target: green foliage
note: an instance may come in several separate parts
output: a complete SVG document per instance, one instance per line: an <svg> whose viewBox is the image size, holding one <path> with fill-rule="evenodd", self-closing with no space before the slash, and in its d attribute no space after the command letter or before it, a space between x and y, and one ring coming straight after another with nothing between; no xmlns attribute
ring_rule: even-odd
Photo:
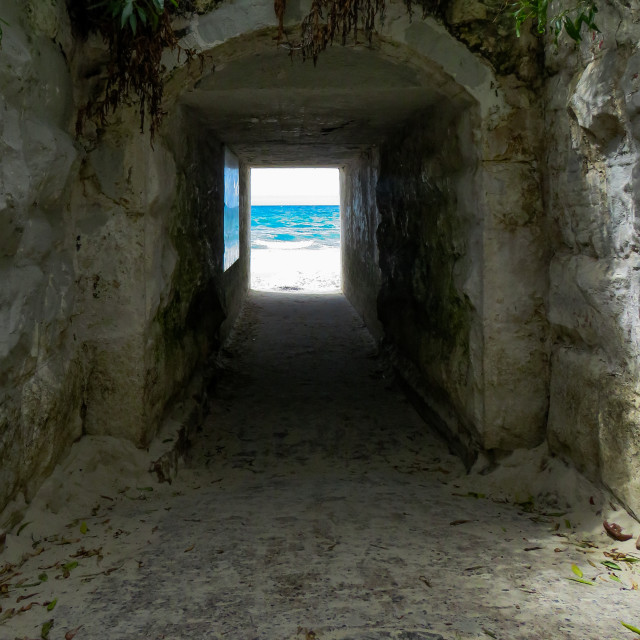
<svg viewBox="0 0 640 640"><path fill-rule="evenodd" d="M582 40L581 29L584 24L590 32L600 32L595 22L595 15L598 10L593 0L581 0L574 6L550 17L548 15L548 8L549 0L519 0L513 5L515 9L514 13L516 34L520 38L522 26L531 19L537 21L537 30L538 34L544 34L548 25L553 31L556 42L563 29L576 43Z"/></svg>
<svg viewBox="0 0 640 640"><path fill-rule="evenodd" d="M162 107L165 68L162 64L162 54L167 49L180 49L190 60L194 53L180 48L171 24L171 15L182 12L178 0L104 0L89 5L83 0L67 0L73 23L80 34L96 32L102 36L109 50L109 62L106 69L106 78L101 96L93 98L79 113L76 128L78 135L82 132L85 118L96 116L103 122L122 105L138 102L140 117L140 129L144 130L146 117L149 122L149 129L152 140L164 116ZM186 0L180 0L180 4L191 4Z"/></svg>
<svg viewBox="0 0 640 640"><path fill-rule="evenodd" d="M138 22L144 26L149 25L153 31L157 30L159 26L161 17L165 11L165 4L164 0L104 0L90 7L100 9L104 14L109 15L118 22L121 28L129 27L135 36L137 32ZM178 4L177 0L169 0L173 6L177 8Z"/></svg>

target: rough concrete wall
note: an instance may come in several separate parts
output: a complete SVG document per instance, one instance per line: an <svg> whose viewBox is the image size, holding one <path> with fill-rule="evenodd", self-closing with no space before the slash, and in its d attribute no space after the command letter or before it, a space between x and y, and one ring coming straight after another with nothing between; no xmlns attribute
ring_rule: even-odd
<svg viewBox="0 0 640 640"><path fill-rule="evenodd" d="M553 330L553 352L550 396L549 441L553 449L571 458L591 478L602 480L635 511L640 513L640 278L638 211L640 196L640 50L640 14L636 3L632 8L616 3L600 3L596 21L602 33L588 37L577 47L563 35L557 47L550 42L546 50L547 69L550 75L545 94L547 104L546 207L552 230L554 254L550 268L549 316Z"/></svg>
<svg viewBox="0 0 640 640"><path fill-rule="evenodd" d="M549 239L543 209L540 166L543 119L543 108L532 87L510 77L501 80L512 111L494 127L485 124L479 147L482 158L479 176L482 187L478 204L483 220L483 262L482 266L485 404L484 408L483 447L496 453L540 444L545 439L548 405L549 363L549 330L546 314L548 283Z"/></svg>
<svg viewBox="0 0 640 640"><path fill-rule="evenodd" d="M376 235L380 220L376 198L376 188L378 177L378 155L376 150L372 150L355 161L351 162L340 171L342 288L344 294L365 322L369 330L375 338L380 339L383 335L383 329L378 319L377 300L381 284L378 250Z"/></svg>
<svg viewBox="0 0 640 640"><path fill-rule="evenodd" d="M226 319L231 324L248 286L248 244L244 238L242 259L223 273L224 235L224 146L214 136L204 135L192 118L178 108L167 124L168 136L151 144L148 136L137 134L135 114L122 114L121 119L98 136L86 156L81 179L76 188L74 203L79 299L77 306L88 370L84 412L86 433L125 437L144 447L153 436L169 401L183 389L193 372L215 353L221 341L221 326ZM242 229L246 237L246 206Z"/></svg>
<svg viewBox="0 0 640 640"><path fill-rule="evenodd" d="M381 147L377 198L381 221L378 231L382 284L378 301L378 313L385 330L385 339L402 359L401 366L420 392L434 420L461 442L466 452L478 447L483 423L482 302L482 284L478 277L478 266L482 264L482 242L473 241L482 235L477 209L478 183L474 177L478 156L463 154L462 148L472 149L471 130L465 123L470 113L438 109L423 114L409 125L400 139L389 140Z"/></svg>
<svg viewBox="0 0 640 640"><path fill-rule="evenodd" d="M0 509L18 490L31 494L56 463L59 457L81 432L81 381L83 372L78 352L73 320L74 298L74 241L66 231L69 214L70 185L77 170L76 150L67 129L73 113L71 76L62 49L70 50L70 35L65 13L52 2L28 3L6 0L2 4L2 18L6 21L0 59Z"/></svg>
<svg viewBox="0 0 640 640"><path fill-rule="evenodd" d="M154 347L147 335L149 322L167 296L176 259L174 250L168 239L168 218L173 204L176 184L174 160L168 150L158 141L152 150L148 137L138 134L133 116L97 135L87 147L78 181L74 187L72 206L72 235L75 241L74 263L76 274L77 295L75 311L76 338L81 342L87 369L84 398L84 433L126 437L140 444L146 444L154 429L159 411L152 407L147 396L147 363L153 355L148 352Z"/></svg>
<svg viewBox="0 0 640 640"><path fill-rule="evenodd" d="M1 17L7 21L0 58L0 352L0 509L21 490L29 498L74 440L86 433L117 435L145 446L154 434L172 397L181 391L196 367L212 355L237 313L248 286L248 201L246 184L241 195L242 227L241 260L224 274L222 270L223 226L221 143L202 135L178 111L168 127L171 137L158 136L152 148L148 136L139 134L135 109L121 111L105 129L88 123L83 137L75 143L70 133L75 122L74 93L78 101L92 81L76 80L66 60L82 59L81 67L104 54L94 41L83 48L73 40L63 2L19 3L13 0L3 3Z"/></svg>

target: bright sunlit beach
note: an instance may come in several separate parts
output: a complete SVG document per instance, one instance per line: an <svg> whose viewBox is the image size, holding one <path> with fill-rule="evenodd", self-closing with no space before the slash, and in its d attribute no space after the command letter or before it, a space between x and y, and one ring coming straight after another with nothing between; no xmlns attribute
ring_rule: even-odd
<svg viewBox="0 0 640 640"><path fill-rule="evenodd" d="M335 292L341 290L340 256L339 170L325 168L298 168L294 169L251 169L251 203L252 207L251 236L251 289L266 291Z"/></svg>

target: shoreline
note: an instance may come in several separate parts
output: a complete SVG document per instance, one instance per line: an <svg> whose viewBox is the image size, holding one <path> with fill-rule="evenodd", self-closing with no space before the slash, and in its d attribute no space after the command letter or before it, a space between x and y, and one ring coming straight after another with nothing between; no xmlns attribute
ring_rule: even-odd
<svg viewBox="0 0 640 640"><path fill-rule="evenodd" d="M309 249L305 248L295 249L268 249L256 248L251 250L251 282L250 286L251 290L264 291L334 293L342 290L341 277L341 251L339 247L329 248Z"/></svg>

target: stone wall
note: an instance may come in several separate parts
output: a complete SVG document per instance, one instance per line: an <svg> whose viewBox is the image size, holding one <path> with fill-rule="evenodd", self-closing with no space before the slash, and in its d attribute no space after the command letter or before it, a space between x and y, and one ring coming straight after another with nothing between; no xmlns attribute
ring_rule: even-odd
<svg viewBox="0 0 640 640"><path fill-rule="evenodd" d="M74 323L75 291L75 239L66 231L70 216L70 188L78 170L78 154L67 128L73 116L72 78L63 52L70 49L70 29L64 10L59 10L54 2L41 2L34 12L31 2L8 0L2 2L2 18L11 26L5 26L0 61L0 507L21 489L30 496L73 440L81 435L83 359Z"/></svg>
<svg viewBox="0 0 640 640"><path fill-rule="evenodd" d="M447 109L438 108L421 114L407 126L402 135L387 142L381 147L377 199L381 222L377 231L382 279L377 303L379 318L385 330L385 341L393 350L403 371L429 408L431 421L439 424L464 444L463 452L478 447L483 422L482 367L482 305L481 284L473 279L474 265L482 260L481 246L472 239L480 231L477 219L478 185L476 176L478 157L462 154L461 149L472 147L471 130L461 122L470 115L449 105Z"/></svg>
<svg viewBox="0 0 640 640"><path fill-rule="evenodd" d="M342 285L344 294L365 322L372 335L377 339L381 339L385 333L378 317L377 301L381 285L381 277L378 247L376 236L380 221L380 216L377 204L376 193L379 160L377 150L372 150L349 164L340 171Z"/></svg>
<svg viewBox="0 0 640 640"><path fill-rule="evenodd" d="M550 267L549 318L552 324L553 339L548 436L552 449L571 459L592 479L602 480L638 514L640 510L640 340L640 272L638 212L640 197L640 51L640 13L637 4L626 7L617 2L600 3L596 21L602 32L575 46L563 33L557 46L549 41L546 52L546 68L550 75L546 89L546 206L554 252Z"/></svg>
<svg viewBox="0 0 640 640"><path fill-rule="evenodd" d="M88 369L84 416L85 433L125 437L145 447L156 431L168 403L182 390L195 370L205 364L216 352L233 318L248 287L247 196L243 196L242 258L224 273L224 146L214 135L204 135L192 114L176 106L165 124L166 136L157 137L153 145L148 136L137 133L137 113L125 112L91 141L73 197L78 293L77 311Z"/></svg>
<svg viewBox="0 0 640 640"><path fill-rule="evenodd" d="M136 109L122 110L104 128L88 122L82 137L74 139L76 110L96 79L82 74L105 54L98 42L74 42L63 2L24 3L11 0L3 4L1 17L7 21L0 58L0 333L0 509L21 491L29 497L77 438L87 433L120 436L145 447L154 435L171 400L182 392L195 370L210 359L230 329L249 285L248 169L241 166L241 259L223 272L223 145L212 135L203 136L193 120L176 105L153 146L147 135L140 134Z"/></svg>

